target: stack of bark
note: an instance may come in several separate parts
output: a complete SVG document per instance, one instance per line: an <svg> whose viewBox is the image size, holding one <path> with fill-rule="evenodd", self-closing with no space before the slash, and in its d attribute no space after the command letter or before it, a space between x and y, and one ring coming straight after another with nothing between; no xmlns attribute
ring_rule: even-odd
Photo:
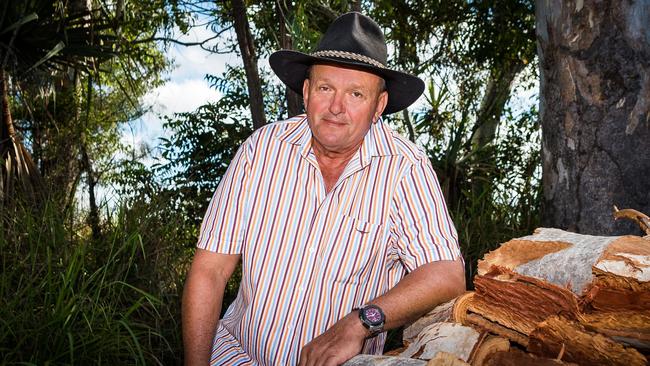
<svg viewBox="0 0 650 366"><path fill-rule="evenodd" d="M463 322L505 337L525 348L528 352L545 357L551 357L583 365L647 365L646 355L650 352L650 240L635 236L607 237L581 235L554 229L538 229L534 235L509 241L496 250L487 254L479 264L479 274L474 280L475 292L466 296Z"/></svg>
<svg viewBox="0 0 650 366"><path fill-rule="evenodd" d="M404 330L405 348L394 353L394 357L356 359L351 365L597 365L647 365L650 354L650 236L643 238L636 236L607 237L583 235L552 229L540 228L533 235L508 241L479 261L478 274L473 281L475 290L439 307Z"/></svg>

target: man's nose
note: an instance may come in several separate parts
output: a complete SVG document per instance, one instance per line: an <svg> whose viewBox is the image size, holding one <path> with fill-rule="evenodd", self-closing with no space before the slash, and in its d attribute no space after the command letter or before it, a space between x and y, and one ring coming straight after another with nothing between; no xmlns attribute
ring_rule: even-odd
<svg viewBox="0 0 650 366"><path fill-rule="evenodd" d="M337 115L344 112L345 110L344 99L344 95L340 92L335 92L330 102L329 109L332 114Z"/></svg>

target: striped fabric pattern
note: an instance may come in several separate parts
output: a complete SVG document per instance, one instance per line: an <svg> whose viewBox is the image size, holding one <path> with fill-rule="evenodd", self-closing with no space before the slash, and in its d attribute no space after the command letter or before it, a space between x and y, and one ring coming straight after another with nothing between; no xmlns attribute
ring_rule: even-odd
<svg viewBox="0 0 650 366"><path fill-rule="evenodd" d="M214 342L212 365L296 365L302 347L351 311L388 291L408 272L425 263L441 260L453 260L460 257L456 231L450 218L435 174L426 156L407 140L391 131L381 120L372 125L360 149L351 160L332 190L328 194L311 145L311 133L305 116L301 115L288 120L274 123L257 130L240 148L215 193L204 218L197 247L217 252L242 255L242 279L238 295L220 322ZM386 333L365 341L364 353L381 354Z"/></svg>

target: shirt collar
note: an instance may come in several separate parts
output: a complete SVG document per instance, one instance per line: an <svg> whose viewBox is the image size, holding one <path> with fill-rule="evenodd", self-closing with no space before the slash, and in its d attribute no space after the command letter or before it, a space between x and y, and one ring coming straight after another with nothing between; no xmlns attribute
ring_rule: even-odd
<svg viewBox="0 0 650 366"><path fill-rule="evenodd" d="M381 117L377 122L372 124L368 132L365 136L360 151L360 160L364 166L370 163L372 157L397 155L397 151L392 134L392 130L384 123ZM311 149L311 142L312 134L305 114L298 116L294 117L293 122L288 126L291 126L277 135L279 139L288 143L300 146L301 155L306 157L309 153Z"/></svg>
<svg viewBox="0 0 650 366"><path fill-rule="evenodd" d="M397 149L394 142L391 129L384 123L382 118L380 117L378 121L372 124L368 132L364 138L364 141L360 149L361 159L363 165L367 165L372 157L387 156L397 155Z"/></svg>

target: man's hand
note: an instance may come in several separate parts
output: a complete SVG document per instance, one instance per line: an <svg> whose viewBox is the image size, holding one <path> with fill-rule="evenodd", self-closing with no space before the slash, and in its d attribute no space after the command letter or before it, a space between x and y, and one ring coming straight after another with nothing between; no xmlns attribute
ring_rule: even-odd
<svg viewBox="0 0 650 366"><path fill-rule="evenodd" d="M369 335L368 331L362 324L358 316L358 312L354 311L343 318L336 323L325 332L303 347L301 351L299 366L338 366L361 352L365 338Z"/></svg>

